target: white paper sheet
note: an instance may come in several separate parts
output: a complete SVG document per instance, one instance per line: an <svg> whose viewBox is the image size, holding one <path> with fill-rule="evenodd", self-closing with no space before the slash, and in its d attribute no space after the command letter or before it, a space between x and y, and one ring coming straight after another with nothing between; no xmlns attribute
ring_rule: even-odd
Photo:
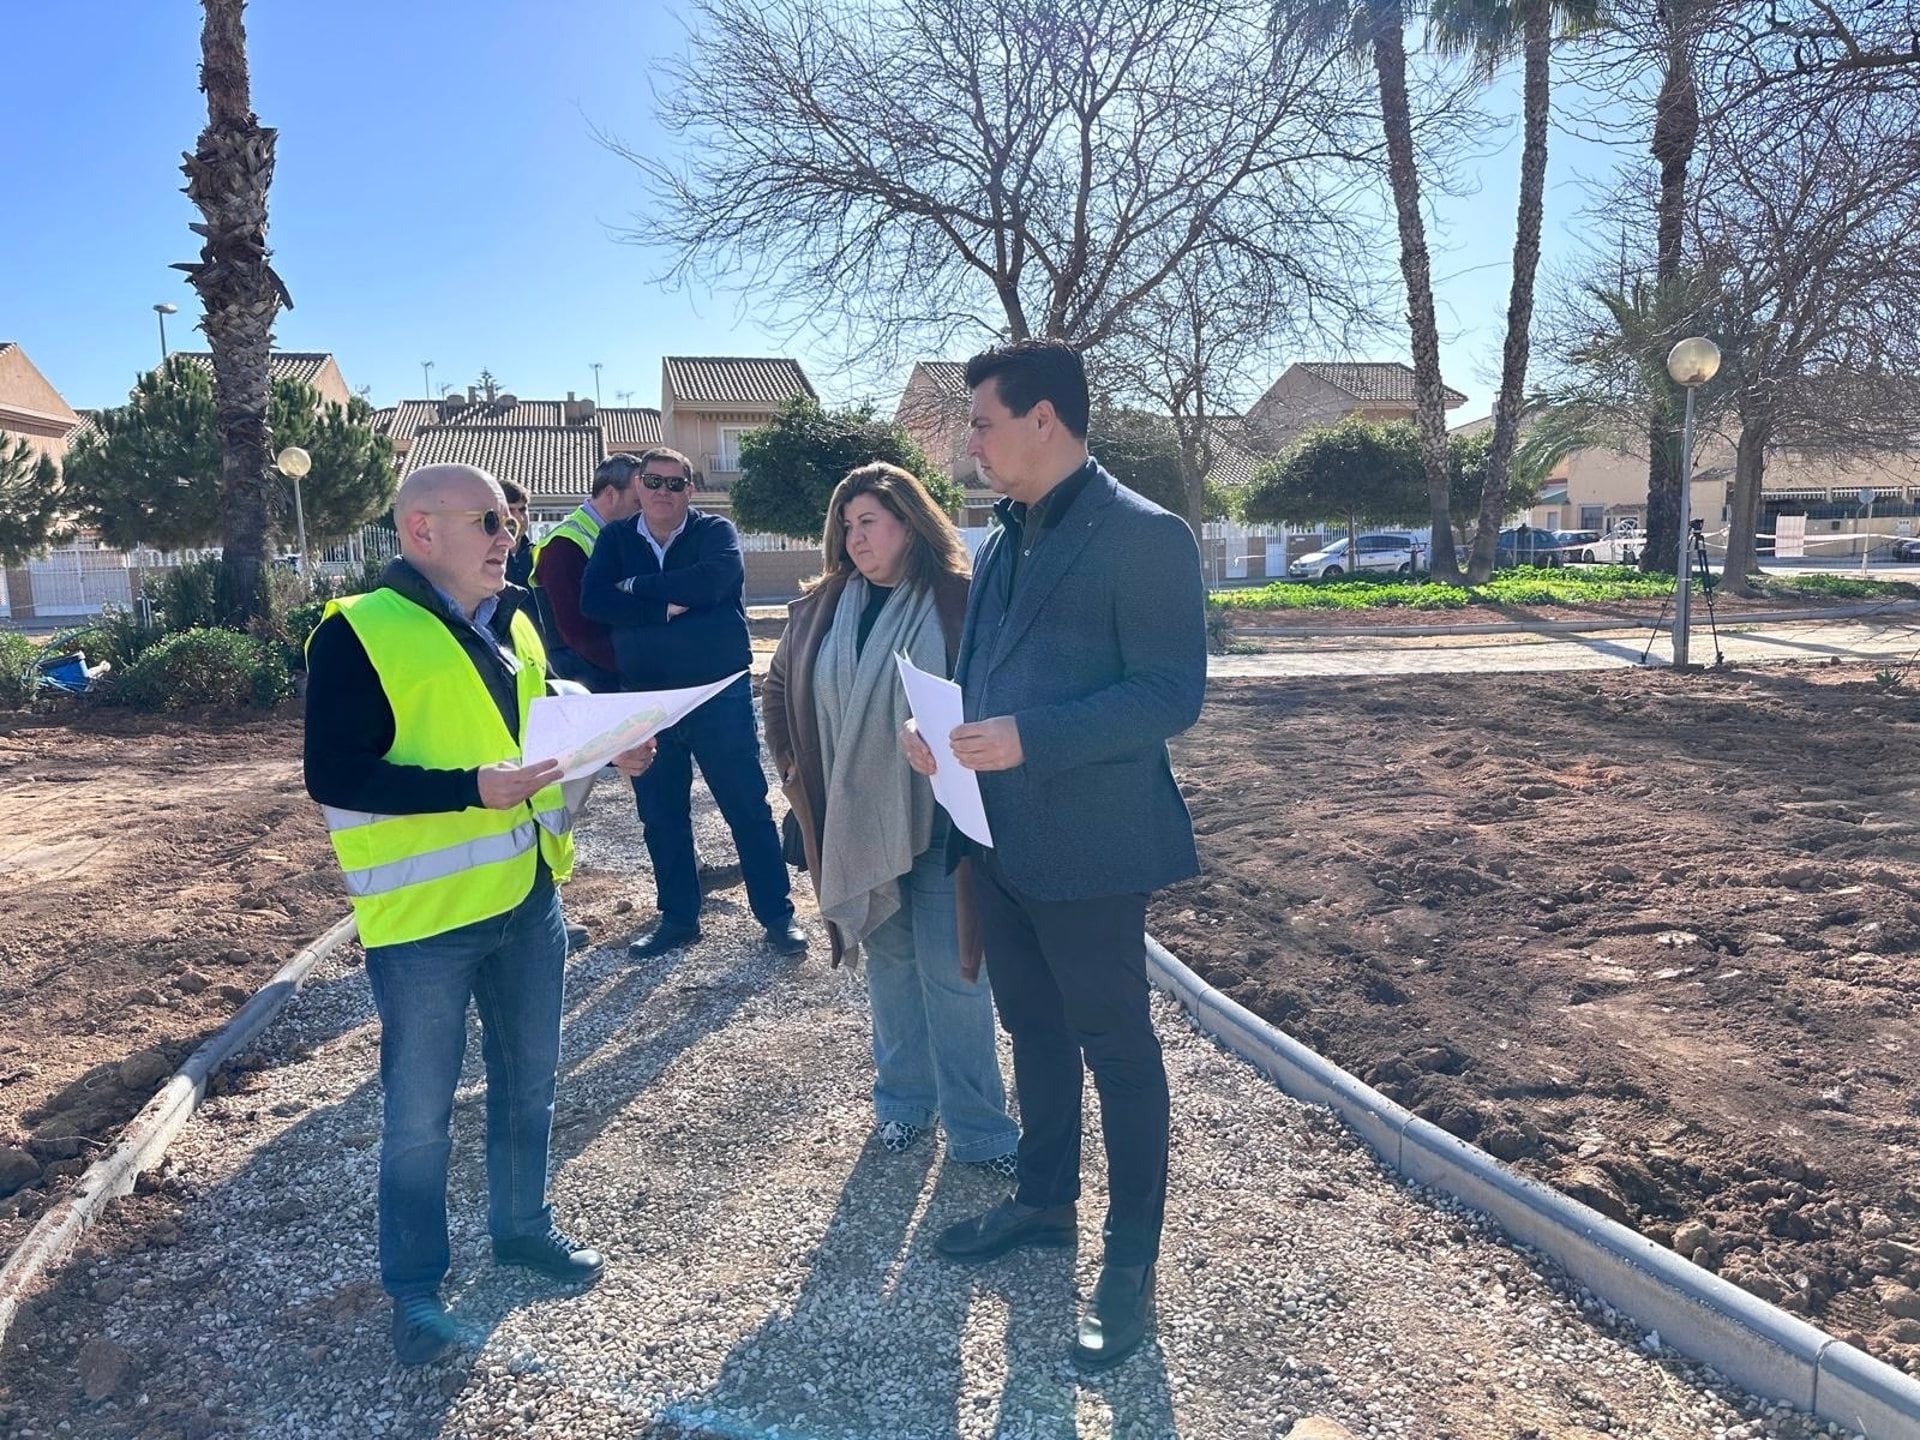
<svg viewBox="0 0 1920 1440"><path fill-rule="evenodd" d="M934 754L937 768L930 781L935 796L960 831L976 842L991 849L993 843L975 773L962 766L953 756L949 738L951 731L964 722L962 693L958 684L919 669L903 655L896 653L895 659L918 732Z"/></svg>
<svg viewBox="0 0 1920 1440"><path fill-rule="evenodd" d="M615 756L657 735L746 674L744 670L707 686L663 691L537 697L531 704L523 744L523 764L554 758L563 764L563 781L591 775Z"/></svg>

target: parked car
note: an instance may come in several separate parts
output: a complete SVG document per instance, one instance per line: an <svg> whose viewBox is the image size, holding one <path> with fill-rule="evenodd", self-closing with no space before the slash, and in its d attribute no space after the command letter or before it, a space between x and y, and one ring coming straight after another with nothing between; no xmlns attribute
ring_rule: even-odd
<svg viewBox="0 0 1920 1440"><path fill-rule="evenodd" d="M1893 543L1892 552L1892 559L1896 561L1920 562L1920 538L1913 537L1897 538Z"/></svg>
<svg viewBox="0 0 1920 1440"><path fill-rule="evenodd" d="M1344 537L1319 550L1302 556L1288 565L1288 573L1291 578L1328 578L1356 572L1412 573L1415 555L1414 537L1404 534L1362 534L1357 537L1358 559L1356 564L1348 558L1348 541Z"/></svg>
<svg viewBox="0 0 1920 1440"><path fill-rule="evenodd" d="M1567 563L1595 563L1595 554L1591 547L1602 538L1601 532L1590 530L1561 530L1554 532L1555 541L1561 552L1563 561Z"/></svg>
<svg viewBox="0 0 1920 1440"><path fill-rule="evenodd" d="M1523 525L1502 530L1497 541L1495 568L1510 568L1515 566L1558 567L1562 564L1562 553L1556 541L1555 532Z"/></svg>
<svg viewBox="0 0 1920 1440"><path fill-rule="evenodd" d="M1630 516L1617 521L1602 537L1590 546L1594 563L1632 565L1638 564L1645 542L1644 533L1638 520Z"/></svg>

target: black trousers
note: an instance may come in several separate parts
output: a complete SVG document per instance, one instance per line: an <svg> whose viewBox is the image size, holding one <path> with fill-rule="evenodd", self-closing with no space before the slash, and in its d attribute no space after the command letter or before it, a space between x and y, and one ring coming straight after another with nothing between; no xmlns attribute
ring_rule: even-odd
<svg viewBox="0 0 1920 1440"><path fill-rule="evenodd" d="M1024 895L1008 879L991 850L976 853L976 892L990 982L1001 1022L1010 1036L1022 1124L1017 1199L1022 1205L1055 1206L1079 1199L1083 1069L1091 1069L1099 1097L1109 1176L1106 1260L1116 1264L1152 1264L1157 1257L1165 1207L1168 1155L1169 1092L1159 1044L1151 1023L1145 964L1145 893L1066 901L1043 901Z"/></svg>

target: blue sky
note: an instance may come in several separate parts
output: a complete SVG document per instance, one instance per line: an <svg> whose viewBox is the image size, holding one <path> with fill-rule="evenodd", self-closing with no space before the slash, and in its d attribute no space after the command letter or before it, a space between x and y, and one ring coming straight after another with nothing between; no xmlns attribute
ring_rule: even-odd
<svg viewBox="0 0 1920 1440"><path fill-rule="evenodd" d="M793 353L824 381L830 356L780 344L742 318L752 297L669 292L649 282L658 260L614 238L640 203L634 170L592 138L598 124L640 149L657 144L644 58L680 49L684 32L670 7L655 0L328 0L254 0L248 12L255 110L281 133L270 207L275 262L297 304L276 326L279 349L333 351L353 387L369 386L376 405L423 393L421 360L434 360L433 383L469 384L484 365L520 396L592 395L596 360L603 403L658 404L661 355L675 353ZM179 304L167 335L173 348L200 348L193 293L169 264L198 254L178 163L206 118L197 82L199 5L190 0L0 0L0 29L14 58L0 96L0 134L29 139L0 154L0 187L10 222L0 232L0 338L17 341L74 406L114 405L159 353L153 303ZM1477 194L1443 202L1433 242L1447 381L1470 396L1455 421L1486 413L1495 384L1512 233L1517 140L1479 162ZM1549 264L1570 254L1581 176L1591 177L1609 157L1556 134L1547 211ZM1367 356L1290 358L1406 358L1388 342ZM1490 103L1510 114L1511 84L1503 82Z"/></svg>

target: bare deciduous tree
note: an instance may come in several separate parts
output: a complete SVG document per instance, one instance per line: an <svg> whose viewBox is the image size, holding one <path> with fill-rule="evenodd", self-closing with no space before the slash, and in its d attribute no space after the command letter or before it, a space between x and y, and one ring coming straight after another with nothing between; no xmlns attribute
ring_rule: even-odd
<svg viewBox="0 0 1920 1440"><path fill-rule="evenodd" d="M1737 428L1735 480L1731 494L1725 584L1738 593L1753 572L1763 481L1769 455L1785 449L1804 455L1851 456L1910 446L1916 434L1912 377L1920 371L1920 344L1911 319L1920 308L1920 257L1912 238L1920 228L1920 106L1880 94L1809 108L1785 91L1762 95L1708 119L1701 191L1690 215L1691 246L1711 287L1712 329L1722 345L1727 373L1723 383Z"/></svg>
<svg viewBox="0 0 1920 1440"><path fill-rule="evenodd" d="M1361 202L1350 169L1372 159L1365 97L1334 81L1335 58L1302 42L1307 20L1259 0L927 0L854 5L841 0L698 0L689 55L668 65L660 119L679 144L677 159L615 147L641 169L649 197L647 226L631 238L670 245L669 276L750 287L763 308L897 355L992 337L1055 336L1095 349L1119 336L1134 311L1202 250L1225 249L1271 264L1314 265L1324 227Z"/></svg>

